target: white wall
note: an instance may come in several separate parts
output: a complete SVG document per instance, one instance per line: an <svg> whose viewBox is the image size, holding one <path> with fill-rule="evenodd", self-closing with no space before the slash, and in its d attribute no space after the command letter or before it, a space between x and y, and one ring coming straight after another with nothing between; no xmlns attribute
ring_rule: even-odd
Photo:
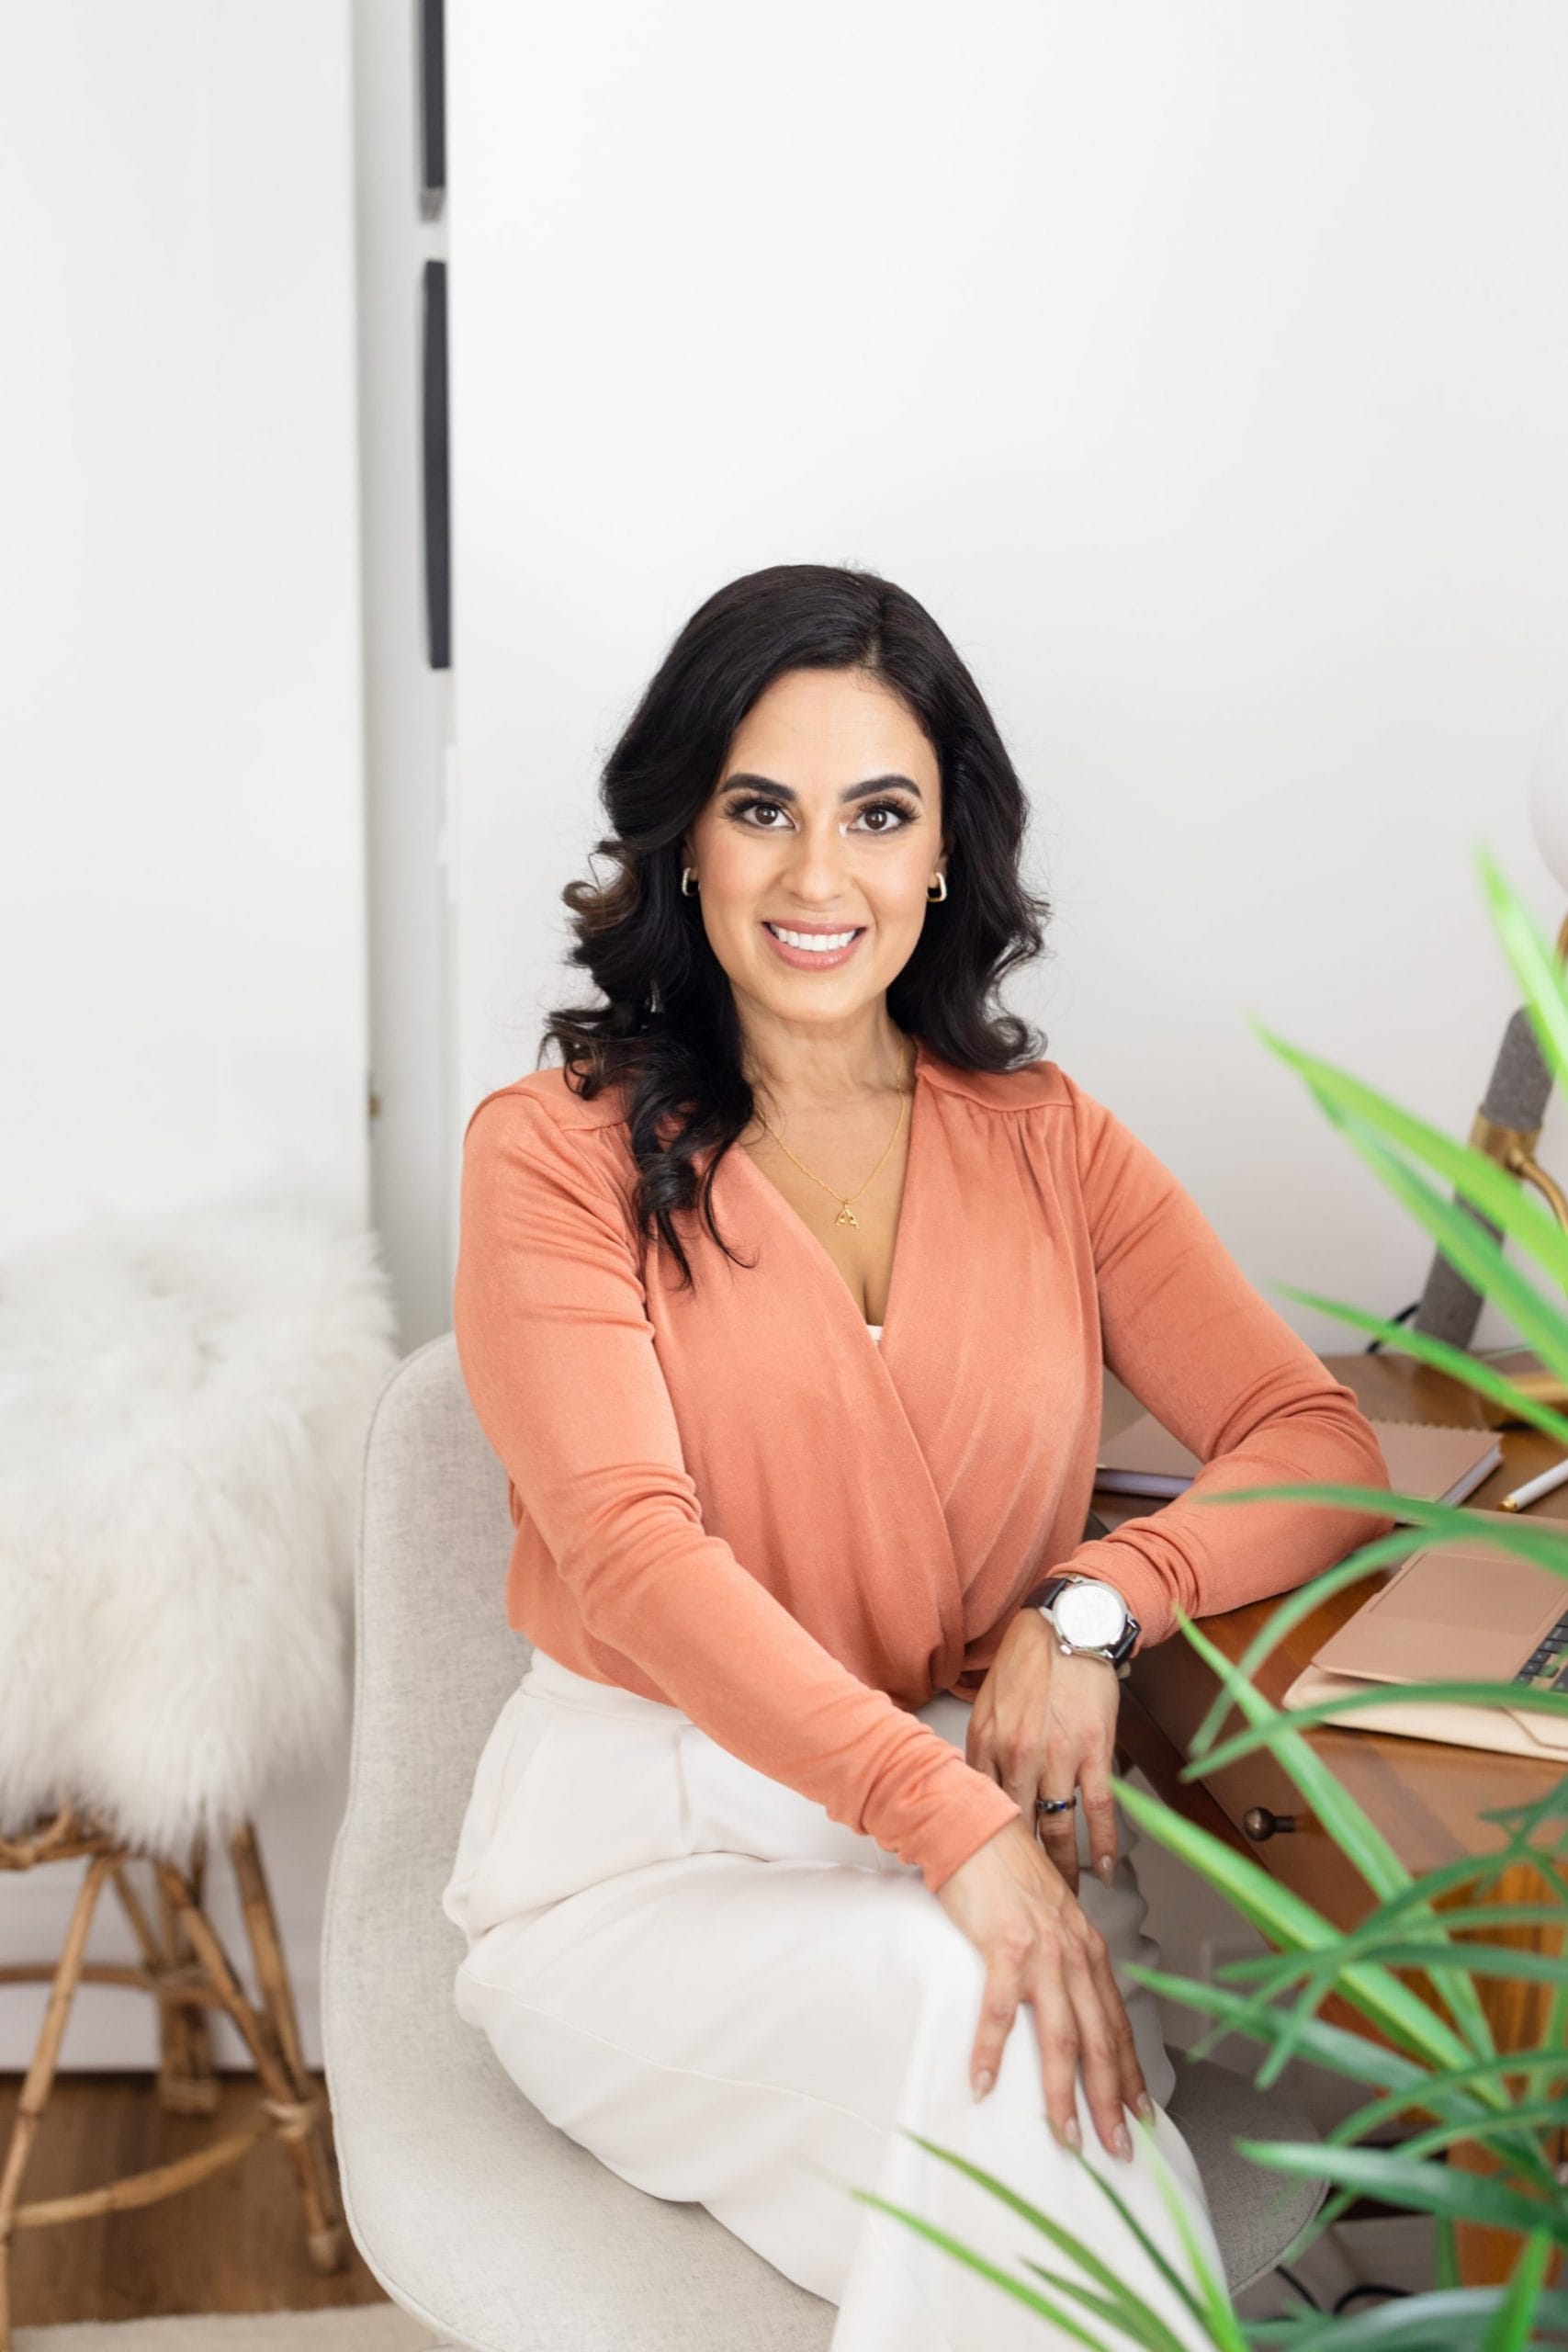
<svg viewBox="0 0 1568 2352"><path fill-rule="evenodd" d="M8 1093L26 1110L26 1148L0 1155L0 1228L7 1244L73 1221L97 1203L155 1205L200 1197L295 1157L349 1208L363 1208L366 1182L363 848L347 18L343 2L213 9L198 0L162 0L133 9L73 0L7 15L3 153L10 276L4 412L6 851L0 873Z"/></svg>
<svg viewBox="0 0 1568 2352"><path fill-rule="evenodd" d="M1539 732L1568 684L1568 313L1559 297L1568 15L1543 0L1495 9L1417 0L1258 10L1244 0L1082 10L1058 0L738 9L679 0L650 13L614 0L548 13L461 0L449 8L458 731L463 777L460 1102L534 1066L539 1012L561 989L562 888L596 830L595 769L675 629L726 579L778 560L863 560L921 596L977 672L1032 793L1035 872L1055 897L1054 959L1012 988L1059 1057L1146 1136L1201 1196L1247 1271L1396 1312L1421 1290L1427 1246L1247 1024L1248 1013L1463 1132L1515 996L1470 861L1483 837L1553 930L1560 909L1525 825L1525 780ZM1344 1328L1276 1300L1317 1347L1359 1344ZM1568 1165L1561 1104L1545 1136L1549 1159ZM1507 1338L1489 1308L1479 1343Z"/></svg>
<svg viewBox="0 0 1568 2352"><path fill-rule="evenodd" d="M1277 1279L1394 1314L1420 1294L1430 1250L1247 1024L1249 1013L1463 1135L1516 998L1471 859L1485 840L1552 933L1562 911L1526 826L1526 780L1539 734L1568 687L1568 310L1561 299L1568 14L1549 1L1381 0L1260 10L1246 0L1084 8L1055 0L753 6L607 0L551 12L450 0L457 742L462 761L458 1103L533 1068L544 1007L576 992L559 896L598 829L595 770L670 639L697 603L732 576L779 560L863 561L925 600L976 671L1034 805L1033 872L1055 900L1052 961L1011 988L1057 1057L1149 1140L1201 1199L1246 1270L1317 1348L1356 1348L1359 1337L1269 1292ZM1151 1860L1168 1965L1191 1966L1228 1928L1201 1905L1178 1917L1168 1871ZM1568 1169L1568 1123L1553 1104L1542 1157ZM1510 1336L1489 1307L1477 1344Z"/></svg>
<svg viewBox="0 0 1568 2352"><path fill-rule="evenodd" d="M105 1205L164 1207L293 1171L344 1213L368 1213L367 1045L349 14L346 0L54 0L47 9L7 9L0 125L0 196L8 223L7 356L0 399L0 623L5 638L5 854L0 859L0 972L9 1125L0 1165L0 1246L14 1250ZM321 1887L344 1796L344 1766L275 1792L257 1820L313 2052ZM154 2005L144 1996L85 1987L66 2030L65 2066L152 2064ZM2 1881L0 1961L54 1957L80 1871L62 1864ZM43 2010L41 1987L0 1991L0 2069L26 2064ZM93 1958L131 1957L117 1906L104 1903L89 1947ZM212 1871L220 1928L244 1952L221 1857ZM220 2023L221 2062L243 2063L238 2038Z"/></svg>

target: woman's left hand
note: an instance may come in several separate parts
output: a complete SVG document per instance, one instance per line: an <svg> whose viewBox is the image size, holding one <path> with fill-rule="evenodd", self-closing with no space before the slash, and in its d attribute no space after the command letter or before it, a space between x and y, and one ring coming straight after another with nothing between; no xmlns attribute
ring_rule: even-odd
<svg viewBox="0 0 1568 2352"><path fill-rule="evenodd" d="M1121 1687L1113 1667L1098 1657L1062 1654L1052 1627L1037 1607L1020 1608L973 1702L966 1740L966 1760L998 1781L1019 1805L1026 1826L1036 1828L1048 1856L1075 1894L1079 1883L1076 1807L1056 1814L1036 1813L1035 1797L1062 1799L1080 1790L1093 1868L1107 1884L1112 1877L1116 1857L1116 1822L1111 1779Z"/></svg>

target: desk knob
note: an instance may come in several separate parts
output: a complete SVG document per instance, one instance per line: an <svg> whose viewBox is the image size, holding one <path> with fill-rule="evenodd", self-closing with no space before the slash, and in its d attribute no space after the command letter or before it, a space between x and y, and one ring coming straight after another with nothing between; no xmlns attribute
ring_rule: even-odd
<svg viewBox="0 0 1568 2352"><path fill-rule="evenodd" d="M1246 1813L1242 1825L1247 1838L1255 1842L1262 1842L1278 1834L1297 1831L1300 1826L1300 1816L1293 1815L1278 1815L1266 1806L1255 1806Z"/></svg>

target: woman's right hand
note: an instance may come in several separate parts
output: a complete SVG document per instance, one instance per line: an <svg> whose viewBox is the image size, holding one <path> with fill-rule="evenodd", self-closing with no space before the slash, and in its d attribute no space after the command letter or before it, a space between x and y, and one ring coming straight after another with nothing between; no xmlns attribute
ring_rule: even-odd
<svg viewBox="0 0 1568 2352"><path fill-rule="evenodd" d="M981 1953L987 1971L982 2013L971 2060L971 2081L977 2099L992 2087L1021 2001L1033 2006L1048 2122L1060 2143L1077 2148L1082 2143L1076 2115L1076 2081L1080 2062L1088 2104L1103 2146L1127 2160L1133 2152L1122 2105L1152 2120L1154 2109L1139 2066L1132 2028L1111 1969L1108 1946L1021 1816L1002 1826L942 1883L936 1894L948 1915Z"/></svg>

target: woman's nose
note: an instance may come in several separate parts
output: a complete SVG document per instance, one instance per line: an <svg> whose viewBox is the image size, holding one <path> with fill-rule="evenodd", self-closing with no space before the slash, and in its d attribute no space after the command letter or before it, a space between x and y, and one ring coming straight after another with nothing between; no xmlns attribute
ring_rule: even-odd
<svg viewBox="0 0 1568 2352"><path fill-rule="evenodd" d="M792 854L791 878L802 897L813 903L832 901L847 871L845 849L842 842L830 831L820 835L803 831Z"/></svg>

